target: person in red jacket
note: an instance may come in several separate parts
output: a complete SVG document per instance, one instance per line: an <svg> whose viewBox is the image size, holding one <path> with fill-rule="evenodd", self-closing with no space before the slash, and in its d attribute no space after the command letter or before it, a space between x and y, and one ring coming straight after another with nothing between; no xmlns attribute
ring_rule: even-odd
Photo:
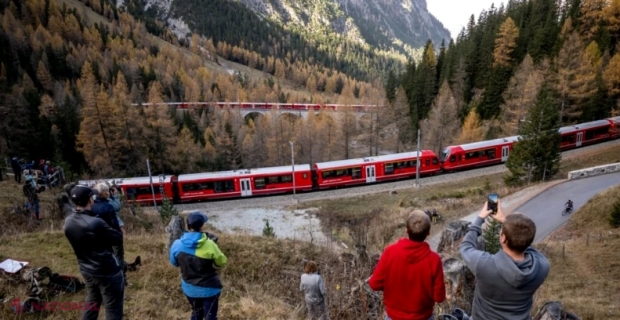
<svg viewBox="0 0 620 320"><path fill-rule="evenodd" d="M386 320L427 320L433 318L433 308L435 303L442 303L446 298L446 293L442 262L438 254L430 250L430 245L424 241L430 233L431 223L427 215L420 210L416 210L406 219L406 231L408 238L401 238L396 242L386 247L372 275L368 280L369 287L375 291L383 291L383 298L386 311Z"/></svg>

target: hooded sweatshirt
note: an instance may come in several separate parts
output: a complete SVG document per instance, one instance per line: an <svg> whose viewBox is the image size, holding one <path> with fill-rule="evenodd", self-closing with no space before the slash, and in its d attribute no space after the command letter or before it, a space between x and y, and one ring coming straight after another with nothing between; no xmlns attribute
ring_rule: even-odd
<svg viewBox="0 0 620 320"><path fill-rule="evenodd" d="M482 233L481 226L484 220L478 216L470 227L460 246L460 253L468 267L476 277L476 284L472 308L472 316L474 320L495 319L505 319L524 320L529 319L533 301L533 295L543 283L550 270L550 265L546 257L532 247L527 248L525 252L525 259L521 261L515 261L502 250L495 254L491 254L477 249L477 238Z"/></svg>
<svg viewBox="0 0 620 320"><path fill-rule="evenodd" d="M434 304L443 302L445 298L445 287L442 263L438 253L432 252L427 242L418 242L405 238L401 238L397 242L386 247L368 283L371 288L376 291L383 291L384 302L387 315L394 320L426 320L430 318L433 312Z"/></svg>
<svg viewBox="0 0 620 320"><path fill-rule="evenodd" d="M191 298L204 298L213 296L221 292L222 285L219 276L216 271L223 267L227 263L227 258L220 250L215 242L207 237L204 232L185 232L181 238L176 240L171 247L169 258L171 264L176 267L180 267L182 279L182 289L185 295Z"/></svg>

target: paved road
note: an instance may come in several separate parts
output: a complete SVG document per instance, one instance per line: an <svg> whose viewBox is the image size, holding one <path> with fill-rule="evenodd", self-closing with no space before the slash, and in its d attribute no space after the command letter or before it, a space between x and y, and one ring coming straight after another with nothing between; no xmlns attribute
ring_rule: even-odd
<svg viewBox="0 0 620 320"><path fill-rule="evenodd" d="M519 212L527 215L535 221L537 228L537 233L534 241L536 243L543 240L559 227L565 223L570 219L570 215L561 216L564 205L569 198L573 201L573 213L581 207L591 198L602 191L616 185L620 184L620 172L617 173L607 174L565 182L549 188L515 209L511 212Z"/></svg>

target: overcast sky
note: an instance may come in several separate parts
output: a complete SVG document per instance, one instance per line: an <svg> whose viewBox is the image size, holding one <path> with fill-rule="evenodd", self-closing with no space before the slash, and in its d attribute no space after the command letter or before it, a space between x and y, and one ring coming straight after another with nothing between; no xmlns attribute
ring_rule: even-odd
<svg viewBox="0 0 620 320"><path fill-rule="evenodd" d="M474 14L477 21L479 15L482 10L487 9L494 3L496 8L503 2L505 6L508 0L427 0L428 11L432 14L443 24L445 28L449 30L452 38L456 40L456 38L461 29L467 24L471 15Z"/></svg>

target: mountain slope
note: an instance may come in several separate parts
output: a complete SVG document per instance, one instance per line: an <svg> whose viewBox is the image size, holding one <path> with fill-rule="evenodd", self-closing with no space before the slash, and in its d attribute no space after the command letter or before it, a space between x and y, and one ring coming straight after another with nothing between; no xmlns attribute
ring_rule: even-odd
<svg viewBox="0 0 620 320"><path fill-rule="evenodd" d="M419 57L423 46L429 38L439 47L441 40L450 41L449 32L427 10L425 1L405 0L401 2L393 0L382 0L378 2L369 0L303 0L299 1L285 0L215 0L206 2L197 0L127 0L123 4L133 15L148 19L156 18L165 22L181 36L194 32L211 39L215 45L221 42L259 53L263 57L272 56L294 62L299 60L337 70L361 80L371 80L379 75L385 75L388 70L400 69L408 57Z"/></svg>

